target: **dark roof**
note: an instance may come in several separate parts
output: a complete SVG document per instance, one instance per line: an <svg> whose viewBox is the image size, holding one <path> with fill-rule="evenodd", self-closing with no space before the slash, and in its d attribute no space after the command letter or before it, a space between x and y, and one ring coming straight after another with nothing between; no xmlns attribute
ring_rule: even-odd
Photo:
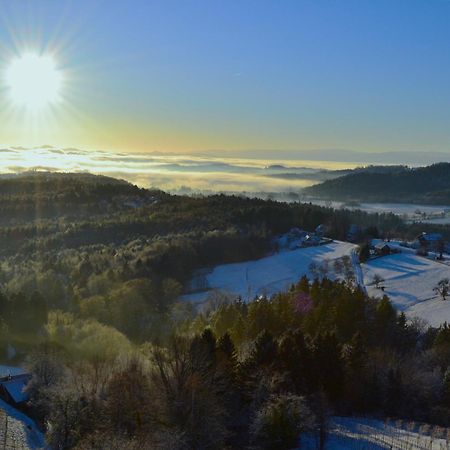
<svg viewBox="0 0 450 450"><path fill-rule="evenodd" d="M23 368L15 366L12 366L0 365L0 381L2 380L1 379L9 376L13 376L22 375L27 373Z"/></svg>
<svg viewBox="0 0 450 450"><path fill-rule="evenodd" d="M28 400L29 396L24 390L30 378L29 374L18 375L18 376L2 378L0 381L0 384L3 388L9 395L15 403L20 403Z"/></svg>

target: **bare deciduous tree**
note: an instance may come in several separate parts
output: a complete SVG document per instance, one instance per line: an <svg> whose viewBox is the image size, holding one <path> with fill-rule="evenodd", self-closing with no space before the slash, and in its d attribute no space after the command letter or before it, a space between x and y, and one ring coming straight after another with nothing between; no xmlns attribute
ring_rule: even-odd
<svg viewBox="0 0 450 450"><path fill-rule="evenodd" d="M309 265L308 268L311 275L313 279L319 278L318 277L318 269L317 262L316 264L313 260Z"/></svg>
<svg viewBox="0 0 450 450"><path fill-rule="evenodd" d="M378 290L380 288L380 284L382 284L385 280L381 275L377 274L375 274L373 278L372 282Z"/></svg>
<svg viewBox="0 0 450 450"><path fill-rule="evenodd" d="M447 278L440 280L437 285L433 290L440 296L443 301L445 301L450 292L450 280Z"/></svg>

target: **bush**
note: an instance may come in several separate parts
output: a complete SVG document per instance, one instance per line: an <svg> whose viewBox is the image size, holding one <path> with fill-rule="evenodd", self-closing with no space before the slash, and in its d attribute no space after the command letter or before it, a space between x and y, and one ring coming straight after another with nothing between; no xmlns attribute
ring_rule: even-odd
<svg viewBox="0 0 450 450"><path fill-rule="evenodd" d="M284 394L272 398L257 413L252 425L252 434L255 442L261 448L279 450L295 448L298 446L298 441L301 433L307 431L312 431L315 419L311 411L307 405L303 397L289 394Z"/></svg>
<svg viewBox="0 0 450 450"><path fill-rule="evenodd" d="M359 251L359 261L363 263L367 261L370 257L370 246L368 243L364 243L366 244L361 245Z"/></svg>

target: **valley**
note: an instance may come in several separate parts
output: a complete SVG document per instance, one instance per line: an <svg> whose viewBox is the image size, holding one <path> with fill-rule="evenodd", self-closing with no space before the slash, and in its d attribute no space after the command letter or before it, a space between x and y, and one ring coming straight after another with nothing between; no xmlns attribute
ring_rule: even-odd
<svg viewBox="0 0 450 450"><path fill-rule="evenodd" d="M366 385L372 376L384 374L391 363L385 361L369 366L382 354L415 346L410 337L431 333L441 338L428 351L444 339L450 303L438 299L433 287L449 274L449 256L445 251L443 261L432 260L437 255L419 256L416 249L402 244L415 242L420 231L440 234L447 241L450 230L444 225L413 223L381 207L372 212L297 202L286 202L228 195L186 196L145 189L114 178L84 174L39 172L0 178L0 347L3 364L23 367L30 376L26 399L17 405L5 404L3 408L15 430L14 439L30 440L18 413L33 417L37 437L41 429L50 443L79 438L64 427L87 429L83 417L94 412L100 420L91 419L100 427L113 427L116 420L111 414L122 396L121 377L134 376L147 396L144 405L158 405L158 415L164 416L172 394L161 389L176 360L208 385L201 398L214 402L227 396L211 380L234 377L221 366L189 362L199 351L204 362L204 344L210 340L216 358L225 358L256 396L254 370L276 374L292 371L300 381L292 381L296 393L325 389L337 412L347 410L339 405L345 398L357 405L365 396L355 390L356 397L345 392L355 383L344 352L359 348L358 335L364 336L365 368L359 375ZM382 404L368 403L364 410L398 414L385 393L391 382L383 375L382 391L375 385L369 389L382 399ZM284 355L284 338L297 342L287 345L308 361L311 372L299 373ZM231 389L250 415L251 407L241 385ZM217 419L223 427L236 428L219 412L208 420L212 427ZM393 252L382 256L373 254L384 237ZM436 423L431 409L422 417L419 408L412 415ZM269 368L264 369L266 346L271 348ZM167 446L168 436L151 434L153 438ZM370 243L369 258L361 261L362 249ZM124 430L137 422L119 421ZM77 413L71 416L66 407L68 401ZM384 280L377 287L373 281L376 274ZM46 428L45 420L52 422L52 428ZM192 385L182 387L191 393ZM138 362L128 359L134 354Z"/></svg>

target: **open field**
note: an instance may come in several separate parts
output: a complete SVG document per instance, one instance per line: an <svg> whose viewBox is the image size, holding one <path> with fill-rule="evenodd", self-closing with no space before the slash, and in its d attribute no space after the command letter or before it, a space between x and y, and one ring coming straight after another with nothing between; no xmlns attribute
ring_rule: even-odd
<svg viewBox="0 0 450 450"><path fill-rule="evenodd" d="M289 251L283 251L261 259L232 264L221 265L214 268L205 276L208 289L202 292L185 295L181 298L189 301L200 302L205 301L209 294L215 290L223 291L238 296L247 301L252 299L256 296L265 294L270 295L288 288L291 284L296 282L304 275L311 275L309 268L310 264L314 262L319 265L325 260L331 262L328 277L335 278L332 261L347 255L351 257L357 247L353 244L345 242L333 242L328 244Z"/></svg>
<svg viewBox="0 0 450 450"><path fill-rule="evenodd" d="M439 224L450 224L450 205L430 205L407 203L367 203L363 202L353 206L349 205L344 202L336 201L329 201L312 199L311 202L323 206L331 206L337 209L345 208L350 209L358 209L370 213L392 213L402 217L409 222L417 222Z"/></svg>
<svg viewBox="0 0 450 450"><path fill-rule="evenodd" d="M430 325L437 326L446 321L450 323L450 302L444 302L438 298L433 289L441 279L450 277L450 265L416 255L412 250L403 248L402 253L389 255L371 260L367 263L362 265L364 275L364 279L369 295L376 297L386 294L398 309L405 312L410 317L419 317L427 321ZM384 292L373 285L373 278L376 273L385 280L382 284L385 288Z"/></svg>
<svg viewBox="0 0 450 450"><path fill-rule="evenodd" d="M404 311L410 318L417 317L424 319L431 325L438 326L446 321L450 323L450 301L444 303L433 290L440 280L450 277L450 261L440 262L416 255L413 249L401 247L398 242L391 242L390 245L399 249L401 253L376 258L360 265L357 258L357 246L347 242L337 241L323 245L291 250L286 249L272 255L260 259L231 264L220 265L205 271L192 281L194 285L202 286L196 292L183 295L181 299L201 303L213 296L218 292L240 297L247 302L260 295L272 295L286 289L304 275L315 278L310 269L311 262L319 266L325 261L328 268L327 276L332 279L342 277L334 272L333 261L344 256L350 256L357 284L363 287L371 297L379 297L386 294L400 311ZM376 274L381 276L385 280L382 284L384 291L375 287L373 279Z"/></svg>

